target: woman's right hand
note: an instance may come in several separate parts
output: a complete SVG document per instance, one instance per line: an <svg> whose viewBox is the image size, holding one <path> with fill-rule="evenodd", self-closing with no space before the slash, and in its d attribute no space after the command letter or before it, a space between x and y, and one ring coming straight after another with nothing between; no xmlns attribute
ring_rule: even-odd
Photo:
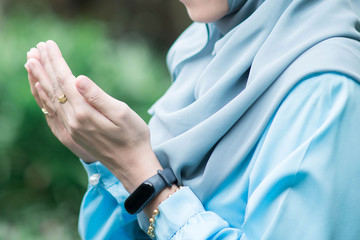
<svg viewBox="0 0 360 240"><path fill-rule="evenodd" d="M96 159L80 146L74 141L69 133L62 123L57 115L54 111L55 107L51 107L47 109L45 114L47 122L54 135L59 139L59 141L75 154L77 156L87 163L91 163L96 161ZM44 105L40 99L39 94L44 98L49 98L47 95L38 83L38 80L34 77L29 69L27 69L28 73L28 76L31 92L40 108L43 109ZM27 54L27 59L35 59L39 61L40 57L38 50L36 48L32 48ZM47 103L48 102L54 102L48 99Z"/></svg>

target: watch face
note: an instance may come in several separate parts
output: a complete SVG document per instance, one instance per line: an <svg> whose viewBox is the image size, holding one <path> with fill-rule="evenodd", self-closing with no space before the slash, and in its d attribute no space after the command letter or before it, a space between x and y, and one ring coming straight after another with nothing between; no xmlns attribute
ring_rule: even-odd
<svg viewBox="0 0 360 240"><path fill-rule="evenodd" d="M125 201L125 208L130 214L134 214L140 212L146 204L149 201L153 198L155 191L155 189L153 185L149 182L143 182Z"/></svg>

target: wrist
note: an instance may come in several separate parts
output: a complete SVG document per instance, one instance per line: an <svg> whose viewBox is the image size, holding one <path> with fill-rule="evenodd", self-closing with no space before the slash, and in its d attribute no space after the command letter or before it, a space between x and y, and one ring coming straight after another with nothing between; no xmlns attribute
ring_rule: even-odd
<svg viewBox="0 0 360 240"><path fill-rule="evenodd" d="M151 202L151 207L149 208L148 213L151 212L151 209L156 208L162 200L164 200L171 192L171 190L177 181L176 176L170 168L167 168L163 170L158 170L156 174L147 179L137 187L135 191L131 193L129 197L125 201L124 205L127 212L131 214L137 214L144 210L144 208L148 206Z"/></svg>
<svg viewBox="0 0 360 240"><path fill-rule="evenodd" d="M152 217L152 215L155 209L157 209L160 204L164 201L171 195L175 193L179 188L177 185L173 184L171 187L163 189L153 200L149 202L149 204L145 207L143 211L148 218Z"/></svg>
<svg viewBox="0 0 360 240"><path fill-rule="evenodd" d="M126 153L122 152L121 159L114 159L111 161L107 161L103 163L114 175L122 184L125 188L130 194L142 183L147 179L158 173L157 170L162 170L163 169L154 153L151 148L146 149L142 149L138 148L137 151L129 151Z"/></svg>

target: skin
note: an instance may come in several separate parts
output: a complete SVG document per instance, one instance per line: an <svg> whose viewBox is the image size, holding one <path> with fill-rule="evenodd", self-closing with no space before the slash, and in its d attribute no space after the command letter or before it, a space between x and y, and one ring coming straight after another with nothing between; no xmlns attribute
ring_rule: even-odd
<svg viewBox="0 0 360 240"><path fill-rule="evenodd" d="M144 181L157 173L157 170L162 168L151 147L149 130L147 124L131 109L123 102L117 100L108 95L86 76L74 76L62 55L57 45L54 41L49 40L38 44L27 53L27 62L25 66L28 76L31 92L40 108L46 108L47 112L46 119L49 126L53 133L59 140L63 144L81 159L88 163L99 161L109 169L120 181L130 194ZM182 0L191 18L195 21L207 22L214 21L226 15L228 7L227 0ZM164 189L144 210L145 214L150 217L159 204L176 191L177 185ZM65 93L68 100L62 105L57 98Z"/></svg>
<svg viewBox="0 0 360 240"><path fill-rule="evenodd" d="M228 4L228 0L180 0L185 6L187 10L189 16L193 21L206 23L211 22L218 20L223 17L227 14L229 8Z"/></svg>
<svg viewBox="0 0 360 240"><path fill-rule="evenodd" d="M25 66L28 72L31 91L40 108L45 107L49 114L45 115L49 126L56 137L77 156L89 163L99 161L105 165L122 183L128 192L133 192L143 181L156 174L158 169L162 168L151 148L148 127L144 121L124 103L113 98L100 89L95 83L85 76L75 77L66 63L56 43L48 40L46 43L42 42L28 52L28 60ZM155 199L144 211L150 216L163 197L160 197L176 190L176 186L171 187L158 196L159 200ZM67 95L68 101L64 104L60 104L56 97L63 95Z"/></svg>

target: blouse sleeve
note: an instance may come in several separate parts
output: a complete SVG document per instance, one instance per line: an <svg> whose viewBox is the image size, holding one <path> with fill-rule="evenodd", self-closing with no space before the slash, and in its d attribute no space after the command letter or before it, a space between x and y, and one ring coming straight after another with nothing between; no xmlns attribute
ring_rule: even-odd
<svg viewBox="0 0 360 240"><path fill-rule="evenodd" d="M79 232L82 239L99 239L103 240L110 239L148 239L145 233L139 227L136 216L127 213L123 206L125 200L129 194L116 177L99 162L88 164L82 161L81 161L88 174L89 182L88 188L81 205L79 220Z"/></svg>

